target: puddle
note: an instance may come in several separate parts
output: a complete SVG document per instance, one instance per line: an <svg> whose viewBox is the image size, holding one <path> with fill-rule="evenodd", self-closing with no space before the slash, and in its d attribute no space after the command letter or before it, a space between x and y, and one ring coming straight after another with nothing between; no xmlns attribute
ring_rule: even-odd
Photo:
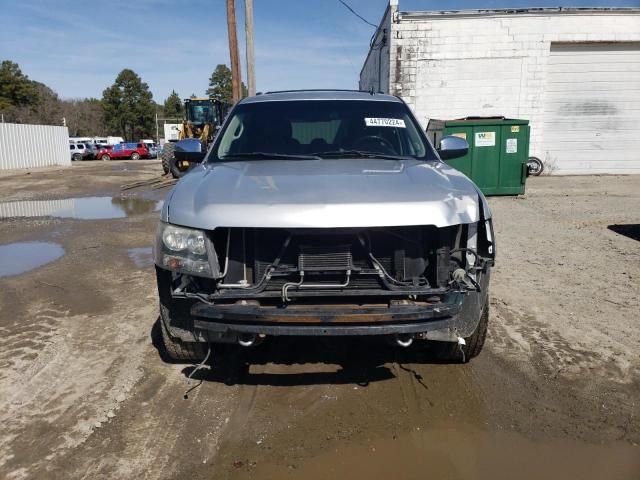
<svg viewBox="0 0 640 480"><path fill-rule="evenodd" d="M128 250L129 257L137 267L142 269L147 268L153 266L154 262L153 256L152 247L142 247L140 248L132 248Z"/></svg>
<svg viewBox="0 0 640 480"><path fill-rule="evenodd" d="M65 253L64 249L59 245L55 243L33 241L35 242L22 242L0 245L0 277L16 275L24 273L57 260Z"/></svg>
<svg viewBox="0 0 640 480"><path fill-rule="evenodd" d="M83 197L55 200L16 201L0 203L0 218L21 217L46 217L67 218L87 220L104 219L114 219L152 213L161 209L163 201L145 199L136 197Z"/></svg>
<svg viewBox="0 0 640 480"><path fill-rule="evenodd" d="M259 462L251 469L240 473L237 478L268 478L341 479L366 478L370 480L397 478L416 479L435 478L505 480L537 480L541 478L592 479L635 478L640 469L640 456L637 448L622 442L616 442L609 445L592 444L569 440L554 440L543 442L536 442L514 433L495 433L443 428L419 431L383 439L372 439L358 445L348 444L340 445L316 456L288 465L276 465L269 462Z"/></svg>

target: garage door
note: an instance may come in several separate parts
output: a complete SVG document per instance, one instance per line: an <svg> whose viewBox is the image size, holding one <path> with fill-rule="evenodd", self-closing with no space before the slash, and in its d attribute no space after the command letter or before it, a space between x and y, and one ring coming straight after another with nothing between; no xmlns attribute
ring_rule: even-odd
<svg viewBox="0 0 640 480"><path fill-rule="evenodd" d="M552 44L548 67L544 106L545 120L543 143L544 159L555 173L578 174L601 173L640 173L640 43Z"/></svg>

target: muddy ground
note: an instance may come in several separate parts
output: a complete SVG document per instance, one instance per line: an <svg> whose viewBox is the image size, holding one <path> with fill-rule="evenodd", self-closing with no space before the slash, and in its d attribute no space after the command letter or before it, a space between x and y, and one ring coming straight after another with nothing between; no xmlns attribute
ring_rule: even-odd
<svg viewBox="0 0 640 480"><path fill-rule="evenodd" d="M85 162L66 169L0 173L0 338L0 478L104 478L195 478L199 479L342 478L537 479L541 478L640 479L640 209L640 176L531 178L524 198L492 198L499 257L492 281L490 332L484 353L468 365L438 365L422 347L399 350L377 340L274 340L238 354L215 355L213 368L198 372L189 387L185 381L193 366L166 363L156 345L157 302L150 249L161 201L168 189L138 188L121 194L120 185L157 176L161 169L158 162Z"/></svg>

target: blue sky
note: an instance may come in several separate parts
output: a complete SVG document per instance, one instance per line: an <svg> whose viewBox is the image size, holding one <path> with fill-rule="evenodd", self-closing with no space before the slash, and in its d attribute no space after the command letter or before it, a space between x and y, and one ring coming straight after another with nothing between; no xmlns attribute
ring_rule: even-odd
<svg viewBox="0 0 640 480"><path fill-rule="evenodd" d="M101 97L102 91L112 83L120 70L131 67L149 84L156 101L162 102L174 88L184 98L193 93L204 94L211 72L218 63L229 63L225 0L0 0L0 60L9 59L17 62L30 78L46 83L64 98ZM373 29L346 10L337 0L254 0L255 43L257 86L259 91L293 88L357 88L359 74ZM574 3L540 0L534 2L522 0L454 0L446 4L446 9L523 7L532 6L640 6L640 0L578 0ZM352 7L371 22L377 25L389 0L347 0ZM401 11L443 9L443 3L430 0L399 0ZM239 43L244 46L243 0L237 0ZM244 64L244 47L241 54Z"/></svg>

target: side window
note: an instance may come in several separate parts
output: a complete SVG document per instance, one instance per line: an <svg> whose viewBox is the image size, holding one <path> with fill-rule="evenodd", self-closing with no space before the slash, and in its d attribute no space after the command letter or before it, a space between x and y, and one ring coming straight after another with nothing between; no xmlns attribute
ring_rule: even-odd
<svg viewBox="0 0 640 480"><path fill-rule="evenodd" d="M230 154L241 152L240 139L244 131L244 114L238 114L233 117L225 132L225 134L220 143L218 151L218 156L223 156Z"/></svg>
<svg viewBox="0 0 640 480"><path fill-rule="evenodd" d="M70 144L72 145L70 145L70 150L75 150L75 145Z"/></svg>

